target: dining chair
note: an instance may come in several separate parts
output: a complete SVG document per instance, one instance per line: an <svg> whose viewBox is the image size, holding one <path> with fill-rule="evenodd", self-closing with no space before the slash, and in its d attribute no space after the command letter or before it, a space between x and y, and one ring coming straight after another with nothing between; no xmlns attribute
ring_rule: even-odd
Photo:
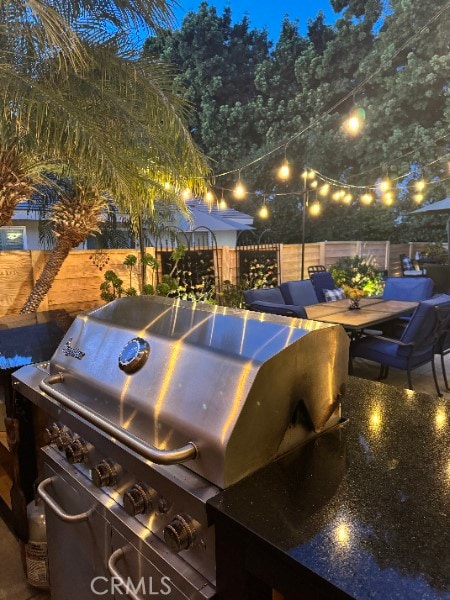
<svg viewBox="0 0 450 600"><path fill-rule="evenodd" d="M333 290L337 287L335 282L330 272L326 271L319 271L317 272L312 272L310 275L310 279L312 283L319 302L325 302L326 300L325 295L323 290Z"/></svg>
<svg viewBox="0 0 450 600"><path fill-rule="evenodd" d="M376 335L362 337L352 342L350 350L351 360L355 358L362 358L380 364L380 372L379 379L385 379L388 375L390 367L406 371L409 389L413 389L411 371L420 366L431 363L434 381L438 396L442 396L437 379L434 357L435 352L450 323L450 295L443 295L419 303L410 320L399 339Z"/></svg>
<svg viewBox="0 0 450 600"><path fill-rule="evenodd" d="M427 277L387 277L382 297L385 300L415 301L419 302L428 299L432 297L434 284L432 279Z"/></svg>

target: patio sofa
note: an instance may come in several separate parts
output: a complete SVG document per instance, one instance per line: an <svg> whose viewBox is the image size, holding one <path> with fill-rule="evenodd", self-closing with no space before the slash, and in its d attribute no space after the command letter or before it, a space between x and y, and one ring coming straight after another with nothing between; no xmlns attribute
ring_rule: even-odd
<svg viewBox="0 0 450 600"><path fill-rule="evenodd" d="M319 303L311 282L308 280L286 282L275 288L264 288L248 290L244 291L244 296L248 309L260 312L264 312L286 316L294 316L300 318L306 318L306 314L304 307L310 304Z"/></svg>

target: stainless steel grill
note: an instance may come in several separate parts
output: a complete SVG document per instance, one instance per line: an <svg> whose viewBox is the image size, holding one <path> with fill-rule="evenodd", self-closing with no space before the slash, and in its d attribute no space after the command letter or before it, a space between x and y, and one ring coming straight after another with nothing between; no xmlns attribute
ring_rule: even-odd
<svg viewBox="0 0 450 600"><path fill-rule="evenodd" d="M90 587L93 576L116 576L137 578L148 572L171 578L171 598L208 598L214 594L214 530L207 522L205 504L210 497L337 423L340 417L339 396L344 392L348 362L348 339L342 328L318 323L152 297L122 298L76 319L48 364L25 367L16 373L18 391L43 408L55 421L48 429L49 446L44 448L47 478L40 486L40 492L48 506L51 572L58 572L52 582L52 598L96 598ZM60 555L52 538L58 539L64 526L73 536L74 524L66 525L73 516L82 516L79 527L101 520L97 534L70 543L96 547L95 569L80 566L77 588L66 589ZM66 489L76 489L80 501L74 503Z"/></svg>

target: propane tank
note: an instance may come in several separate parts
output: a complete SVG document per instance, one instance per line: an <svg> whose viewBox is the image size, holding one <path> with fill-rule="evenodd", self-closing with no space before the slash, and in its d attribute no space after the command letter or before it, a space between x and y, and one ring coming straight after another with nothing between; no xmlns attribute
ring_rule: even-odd
<svg viewBox="0 0 450 600"><path fill-rule="evenodd" d="M43 589L49 589L49 576L47 546L45 514L43 504L40 499L36 499L27 505L27 516L29 532L29 536L28 541L25 545L25 557L26 579L31 586Z"/></svg>

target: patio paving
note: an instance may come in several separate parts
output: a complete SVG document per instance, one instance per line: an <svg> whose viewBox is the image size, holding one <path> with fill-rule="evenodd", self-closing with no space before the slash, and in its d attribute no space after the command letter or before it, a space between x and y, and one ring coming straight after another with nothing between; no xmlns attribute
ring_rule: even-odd
<svg viewBox="0 0 450 600"><path fill-rule="evenodd" d="M437 396L432 372L431 363L418 368L412 371L412 380L414 391L428 394L433 396ZM380 368L378 364L359 358L353 359L354 376L372 380L377 380ZM391 368L388 377L380 383L402 388L407 388L407 379L406 372ZM445 390L445 387L440 364L440 357L436 356L436 367L439 385L444 398L450 401L450 391ZM450 383L450 354L444 358L448 378Z"/></svg>

